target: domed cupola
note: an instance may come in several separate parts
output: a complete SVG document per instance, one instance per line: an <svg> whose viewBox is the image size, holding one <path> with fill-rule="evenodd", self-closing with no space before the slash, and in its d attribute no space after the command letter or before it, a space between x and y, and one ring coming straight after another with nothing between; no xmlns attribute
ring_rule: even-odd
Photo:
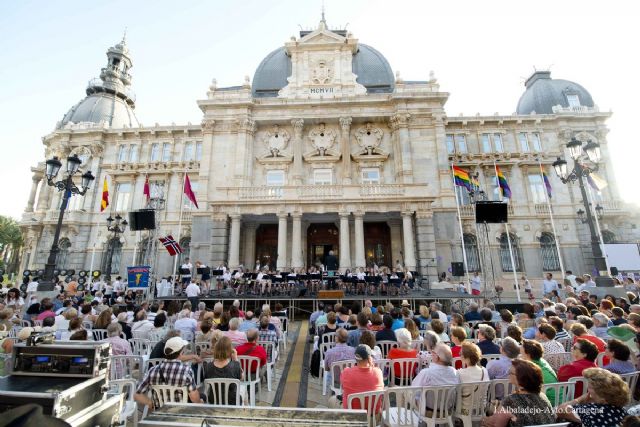
<svg viewBox="0 0 640 427"><path fill-rule="evenodd" d="M559 106L565 108L594 107L593 99L587 90L579 84L567 80L557 79L552 79L550 75L550 71L535 71L525 82L526 90L520 98L516 110L517 114L530 114L534 112L538 114L554 114L554 107Z"/></svg>
<svg viewBox="0 0 640 427"><path fill-rule="evenodd" d="M131 90L131 76L128 71L132 68L132 63L125 37L123 37L122 41L114 46L109 48L107 52L108 62L106 67L101 69L100 77L91 80L88 85L86 91L87 96L67 112L61 122L56 127L60 129L76 124L91 123L114 128L139 126L134 112L135 106L135 96Z"/></svg>

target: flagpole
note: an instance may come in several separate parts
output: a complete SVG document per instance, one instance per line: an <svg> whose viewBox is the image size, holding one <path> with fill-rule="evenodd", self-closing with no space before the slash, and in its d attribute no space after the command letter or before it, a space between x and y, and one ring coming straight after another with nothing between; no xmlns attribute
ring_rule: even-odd
<svg viewBox="0 0 640 427"><path fill-rule="evenodd" d="M605 262L608 274L610 274L610 268L609 263L604 244L604 242L600 226L597 212L593 211L594 217L599 240L599 245L601 249ZM595 208L595 202L590 183L589 185L586 185L589 202L589 210L593 205Z"/></svg>
<svg viewBox="0 0 640 427"><path fill-rule="evenodd" d="M136 260L138 245L140 235L140 231L138 229L135 233L135 240L134 245L133 258L132 265L137 265Z"/></svg>
<svg viewBox="0 0 640 427"><path fill-rule="evenodd" d="M517 274L513 252L509 229L507 221L505 224L505 228L507 240L509 251L510 259L512 266L512 270L514 278L514 283L516 288L517 294L517 301L521 302L520 288L518 282ZM494 158L494 170L496 178L496 183L498 187L500 196L502 196L502 187L501 189L496 163Z"/></svg>
<svg viewBox="0 0 640 427"><path fill-rule="evenodd" d="M183 175L182 190L180 200L180 209L177 238L176 242L179 244L181 236L182 218L183 209L184 205L184 187L187 175L185 170ZM178 254L176 254L174 259L173 272L173 279L172 288L175 282L175 278L177 274L177 270Z"/></svg>
<svg viewBox="0 0 640 427"><path fill-rule="evenodd" d="M543 184L545 187L544 193L548 208L552 229L554 236L554 240L558 257L559 262L562 276L564 277L565 271L562 257L559 245L558 239L558 235L556 231L555 223L550 202L549 194L546 187L542 166L540 159L539 157L538 159L540 170L540 172Z"/></svg>
<svg viewBox="0 0 640 427"><path fill-rule="evenodd" d="M458 197L457 192L457 186L455 182L455 175L453 167L453 163L451 163L452 179L453 186L456 203L457 212L459 227L462 250L464 268L467 279L467 287L469 294L471 294L470 283L470 277L468 269L466 251L464 244L463 229L461 219L461 215Z"/></svg>

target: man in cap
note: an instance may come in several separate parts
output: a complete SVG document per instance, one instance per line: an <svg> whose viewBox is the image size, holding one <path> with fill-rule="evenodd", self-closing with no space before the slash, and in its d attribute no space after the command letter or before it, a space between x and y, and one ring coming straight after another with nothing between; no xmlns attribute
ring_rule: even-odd
<svg viewBox="0 0 640 427"><path fill-rule="evenodd" d="M365 344L361 344L356 347L354 355L356 362L356 366L344 369L341 374L340 381L343 391L341 403L336 396L332 396L329 400L329 407L337 409L341 408L347 409L348 398L351 394L372 391L379 391L384 389L384 384L382 372L374 363L371 348ZM352 409L360 409L356 404Z"/></svg>
<svg viewBox="0 0 640 427"><path fill-rule="evenodd" d="M154 394L152 401L148 396L148 392L156 385L166 385L186 388L190 401L194 403L203 403L196 386L193 371L189 364L184 364L178 359L188 342L179 337L174 337L167 340L164 349L164 354L165 360L159 364L149 369L137 389L134 397L136 401L152 409L160 405Z"/></svg>

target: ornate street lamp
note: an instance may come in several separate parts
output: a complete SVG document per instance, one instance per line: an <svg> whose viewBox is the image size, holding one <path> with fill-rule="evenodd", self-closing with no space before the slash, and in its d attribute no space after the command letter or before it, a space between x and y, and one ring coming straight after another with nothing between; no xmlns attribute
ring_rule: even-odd
<svg viewBox="0 0 640 427"><path fill-rule="evenodd" d="M601 242L596 230L594 214L592 212L588 199L584 181L589 174L598 170L598 163L601 157L600 147L598 143L589 140L585 146L584 144L573 136L570 141L566 146L570 156L574 161L573 169L569 172L567 161L559 158L552 164L557 175L564 184L577 181L581 192L584 208L577 211L578 216L583 223L588 224L591 240L591 247L595 266L600 274L596 279L597 286L613 286L613 279L608 275L606 262L602 252ZM601 219L604 210L600 205L595 207L596 216ZM586 164L587 159L590 164Z"/></svg>
<svg viewBox="0 0 640 427"><path fill-rule="evenodd" d="M53 290L54 283L52 281L54 277L54 272L59 251L59 239L65 210L72 195L76 194L80 196L84 196L95 178L90 171L85 172L81 177L81 183L79 188L73 181L73 176L79 172L82 161L78 156L74 154L67 159L66 177L59 181L55 181L62 166L61 161L55 156L51 159L47 160L45 172L47 180L47 185L54 187L59 191L63 191L63 199L61 204L53 241L45 268L42 282L38 290L46 291Z"/></svg>
<svg viewBox="0 0 640 427"><path fill-rule="evenodd" d="M106 219L107 223L107 230L113 233L113 237L109 240L108 247L108 261L106 275L106 280L111 280L111 269L114 249L111 243L113 240L118 241L120 234L124 233L128 224L128 222L122 218L119 214L116 214L115 219L110 216Z"/></svg>

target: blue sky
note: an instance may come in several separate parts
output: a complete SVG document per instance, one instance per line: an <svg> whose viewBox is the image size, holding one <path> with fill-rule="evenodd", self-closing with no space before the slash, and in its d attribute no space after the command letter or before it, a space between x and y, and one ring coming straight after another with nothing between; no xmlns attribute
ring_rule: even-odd
<svg viewBox="0 0 640 427"><path fill-rule="evenodd" d="M222 86L241 84L245 75L251 76L264 56L304 28L315 27L320 19L321 0L275 1L4 1L0 3L0 49L3 65L0 69L0 140L5 154L1 177L12 184L0 187L0 213L18 218L25 206L31 184L29 168L45 158L41 140L72 105L82 99L88 80L97 76L106 62L106 49L119 41L125 28L133 60L133 88L137 95L136 114L143 125L197 122L202 118L195 100L204 98L212 77ZM623 198L637 201L635 156L639 154L636 126L638 98L638 12L632 2L558 1L517 2L509 1L352 1L326 0L326 17L330 27L347 27L357 38L381 51L404 79L427 79L430 70L434 70L443 90L452 93L446 107L449 116L514 112L524 81L534 68L551 68L552 76L576 81L587 88L602 111L613 110L608 137Z"/></svg>

